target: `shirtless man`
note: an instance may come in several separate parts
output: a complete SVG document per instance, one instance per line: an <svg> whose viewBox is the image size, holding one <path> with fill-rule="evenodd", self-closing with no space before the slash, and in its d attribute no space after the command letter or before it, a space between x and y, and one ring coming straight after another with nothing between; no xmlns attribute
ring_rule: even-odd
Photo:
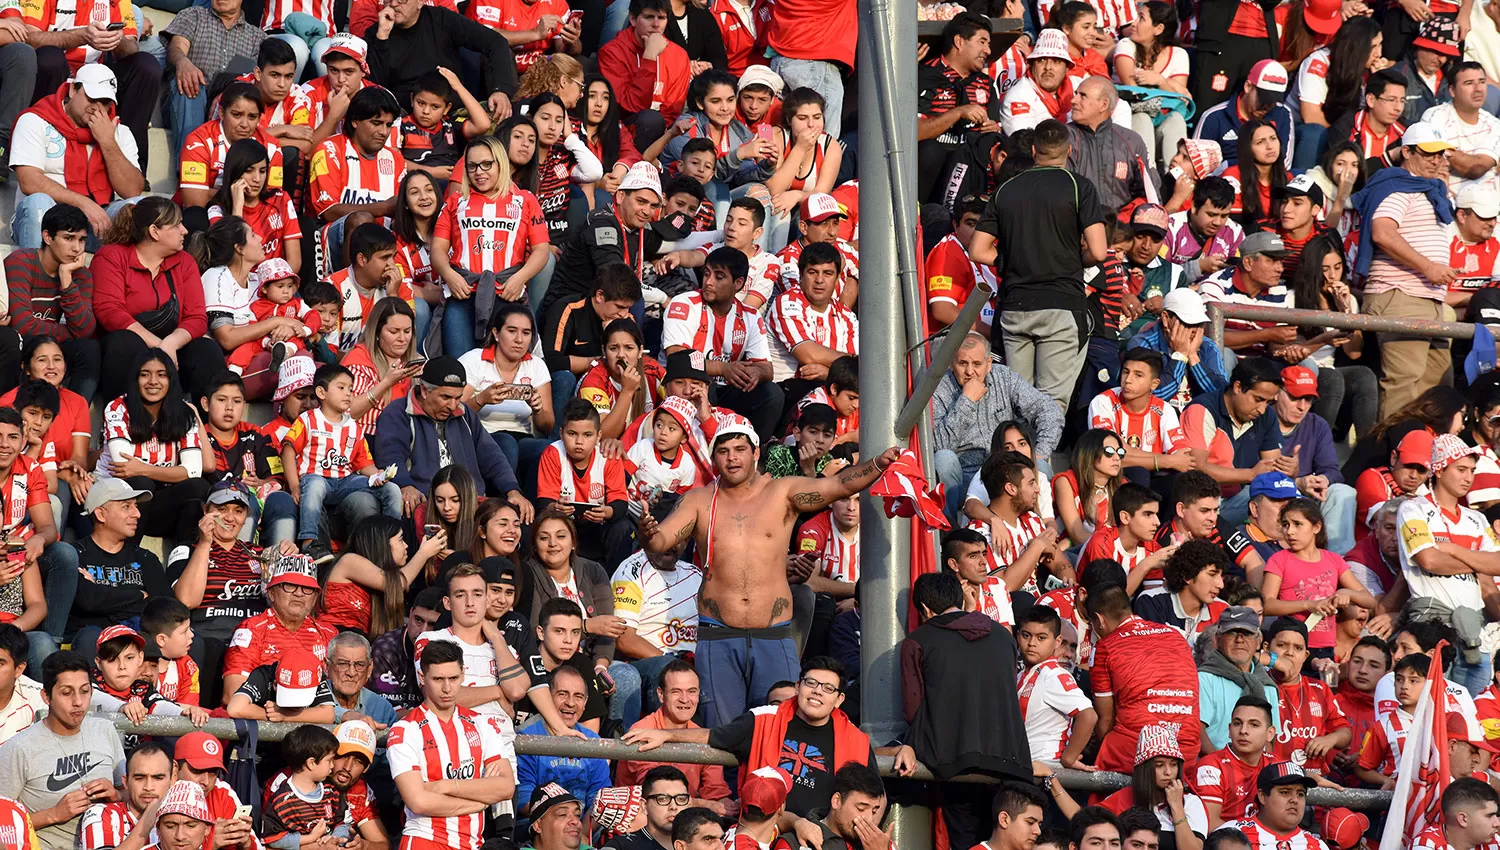
<svg viewBox="0 0 1500 850"><path fill-rule="evenodd" d="M714 437L712 459L718 483L688 491L672 514L659 524L644 510L638 534L647 552L662 554L693 535L706 567L698 598L697 667L700 675L706 727L715 727L740 716L752 700L760 701L774 683L799 677L799 654L791 631L792 599L784 568L796 513L816 511L870 486L899 455L897 447L825 479L794 477L774 479L757 471L760 445L755 432L743 418L737 416L719 427Z"/></svg>

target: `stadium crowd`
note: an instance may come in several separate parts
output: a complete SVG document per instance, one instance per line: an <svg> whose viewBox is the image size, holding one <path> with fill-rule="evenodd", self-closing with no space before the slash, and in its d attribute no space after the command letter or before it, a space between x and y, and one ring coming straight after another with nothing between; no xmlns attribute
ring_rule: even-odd
<svg viewBox="0 0 1500 850"><path fill-rule="evenodd" d="M932 398L933 464L859 437L859 302L859 252L855 0L148 0L0 1L0 158L16 196L0 324L0 847L33 850L580 850L892 850L889 803L935 806L934 847L982 850L1350 850L1377 839L1387 816L1308 805L1309 787L1394 789L1435 659L1442 663L1448 775L1411 847L1474 850L1500 841L1500 435L1500 374L1490 321L1500 322L1500 3L1465 0L1023 0L923 3L917 74L922 328L942 333L973 294L994 290ZM864 492L947 518L937 563L915 572L897 683L909 731L878 741L861 729L860 511ZM115 731L110 714L297 723L280 743L233 748L201 730L171 739ZM1215 339L1212 304L1361 313L1410 323L1388 334L1231 317ZM517 754L517 734L634 744L641 760ZM664 743L706 744L735 754L739 769L653 761ZM1059 768L1129 774L1127 788L1090 797L1055 780ZM149 182L152 133L165 134L174 180ZM1476 321L1473 341L1450 341L1421 322ZM979 773L1001 784L917 782L918 764L943 780Z"/></svg>

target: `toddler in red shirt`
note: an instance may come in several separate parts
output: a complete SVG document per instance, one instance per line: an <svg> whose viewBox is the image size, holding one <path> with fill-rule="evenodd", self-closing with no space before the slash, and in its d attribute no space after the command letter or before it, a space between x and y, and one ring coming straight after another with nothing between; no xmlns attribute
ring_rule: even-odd
<svg viewBox="0 0 1500 850"><path fill-rule="evenodd" d="M226 362L231 371L239 375L262 350L270 350L272 354L272 369L278 369L281 362L291 355L308 350L304 340L321 330L321 315L306 304L298 296L299 278L284 258L272 258L260 263L251 275L250 284L257 287L259 297L249 306L258 322L273 318L292 318L301 322L301 329L293 336L284 340L277 340L274 333L257 340L243 343L232 352Z"/></svg>

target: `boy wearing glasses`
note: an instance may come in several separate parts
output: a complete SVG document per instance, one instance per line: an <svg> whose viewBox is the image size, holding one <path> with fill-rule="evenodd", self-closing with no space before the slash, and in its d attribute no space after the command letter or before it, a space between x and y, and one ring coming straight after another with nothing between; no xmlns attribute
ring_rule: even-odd
<svg viewBox="0 0 1500 850"><path fill-rule="evenodd" d="M782 833L795 830L799 836L821 833L817 825L805 818L814 809L828 810L833 795L833 775L846 763L859 763L873 768L877 765L869 737L849 720L840 708L844 701L844 666L836 659L820 656L805 661L797 685L795 698L775 708L756 708L723 725L709 729L663 729L633 728L624 737L624 742L638 745L643 753L669 742L705 744L734 753L741 762L740 783L752 772L764 767L778 767L790 775L792 782L778 826Z"/></svg>
<svg viewBox="0 0 1500 850"><path fill-rule="evenodd" d="M641 780L642 798L645 804L646 824L642 829L615 837L604 846L613 850L671 850L673 829L678 814L692 803L686 777L678 767L670 765L657 765L649 770Z"/></svg>

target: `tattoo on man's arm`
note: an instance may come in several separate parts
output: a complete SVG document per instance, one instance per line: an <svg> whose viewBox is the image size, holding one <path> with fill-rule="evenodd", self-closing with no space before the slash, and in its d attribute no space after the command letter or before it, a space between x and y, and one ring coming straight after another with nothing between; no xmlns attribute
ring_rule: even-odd
<svg viewBox="0 0 1500 850"><path fill-rule="evenodd" d="M694 526L691 522L683 525L678 531L675 537L675 543L681 543L691 536L694 530Z"/></svg>
<svg viewBox="0 0 1500 850"><path fill-rule="evenodd" d="M856 466L847 468L839 473L838 479L840 483L848 487L862 488L879 475L879 470L874 460L868 460Z"/></svg>
<svg viewBox="0 0 1500 850"><path fill-rule="evenodd" d="M701 598L702 609L714 619L723 622L723 617L720 608L716 600L709 598Z"/></svg>
<svg viewBox="0 0 1500 850"><path fill-rule="evenodd" d="M799 510L815 508L822 506L826 501L823 494L814 491L795 493L793 499L793 503Z"/></svg>
<svg viewBox="0 0 1500 850"><path fill-rule="evenodd" d="M520 664L514 664L503 669L496 675L499 682L505 681L526 675Z"/></svg>

